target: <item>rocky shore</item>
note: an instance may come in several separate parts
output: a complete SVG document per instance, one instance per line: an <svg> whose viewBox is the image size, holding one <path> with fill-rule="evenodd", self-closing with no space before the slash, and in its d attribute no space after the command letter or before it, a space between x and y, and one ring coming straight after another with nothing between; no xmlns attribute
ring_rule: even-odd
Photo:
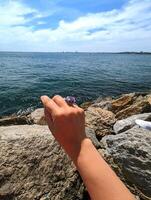
<svg viewBox="0 0 151 200"><path fill-rule="evenodd" d="M47 127L42 107L27 115L3 117L0 118L0 200L75 200L80 200L89 199L89 196L77 171L73 164L58 144L54 139ZM121 179L139 200L151 200L151 131L138 127L135 123L135 119L141 119L151 121L151 93L129 93L113 99L112 97L100 98L93 102L81 105L85 109L86 121L86 133L91 139L98 150L99 151Z"/></svg>

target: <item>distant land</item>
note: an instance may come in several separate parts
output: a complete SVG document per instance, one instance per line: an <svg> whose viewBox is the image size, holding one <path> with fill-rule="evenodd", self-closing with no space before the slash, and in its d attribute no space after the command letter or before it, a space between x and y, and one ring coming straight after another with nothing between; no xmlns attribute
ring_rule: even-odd
<svg viewBox="0 0 151 200"><path fill-rule="evenodd" d="M119 52L119 54L144 54L142 55L147 54L151 54L151 52L145 52L141 51L139 52Z"/></svg>
<svg viewBox="0 0 151 200"><path fill-rule="evenodd" d="M0 49L0 53L90 53L94 54L92 53L101 54L140 54L147 55L151 55L151 52L146 52L142 51L136 52L138 51L127 51L123 52L125 51L121 52L86 52L74 51L71 52L69 51L70 52L66 51L50 52L52 51L48 52L38 52L24 51L1 51Z"/></svg>

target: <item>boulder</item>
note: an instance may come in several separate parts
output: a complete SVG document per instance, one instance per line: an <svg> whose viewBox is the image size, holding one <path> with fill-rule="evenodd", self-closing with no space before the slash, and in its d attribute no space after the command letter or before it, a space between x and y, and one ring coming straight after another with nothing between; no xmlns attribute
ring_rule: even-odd
<svg viewBox="0 0 151 200"><path fill-rule="evenodd" d="M116 112L116 117L117 119L121 119L134 115L142 113L151 112L151 107L150 103L146 100L142 100L142 101L137 102L130 106L122 110L117 113Z"/></svg>
<svg viewBox="0 0 151 200"><path fill-rule="evenodd" d="M17 126L12 126L7 127L1 126L0 129L0 173L0 199L5 200L12 200L16 199L21 200L34 200L32 199L45 200L49 199L54 200L73 200L88 199L88 194L85 189L82 181L75 167L71 161L64 152L58 143L54 139L47 126L33 125L21 125ZM87 136L91 139L94 145L98 148L100 147L99 143L95 136L94 132L90 128L86 128L86 132Z"/></svg>
<svg viewBox="0 0 151 200"><path fill-rule="evenodd" d="M97 99L91 106L95 107L99 107L103 109L110 110L112 105L111 106L112 99L113 98L109 97L102 98L101 97Z"/></svg>
<svg viewBox="0 0 151 200"><path fill-rule="evenodd" d="M16 125L20 125L29 124L30 122L26 116L7 116L9 117L4 117L0 118L0 126L5 126Z"/></svg>
<svg viewBox="0 0 151 200"><path fill-rule="evenodd" d="M120 98L116 99L111 102L111 110L115 113L116 113L122 110L127 107L133 103L135 97L135 93L129 93L131 94L126 94L121 96Z"/></svg>
<svg viewBox="0 0 151 200"><path fill-rule="evenodd" d="M137 126L130 129L125 132L115 135L109 135L104 137L101 142L102 150L103 153L105 158L111 165L116 171L117 173L126 184L130 187L136 188L135 189L136 193L140 195L141 199L145 199L146 200L151 198L151 132L147 130L140 128L137 127Z"/></svg>
<svg viewBox="0 0 151 200"><path fill-rule="evenodd" d="M151 106L151 94L149 94L148 96L147 94L147 99Z"/></svg>
<svg viewBox="0 0 151 200"><path fill-rule="evenodd" d="M44 109L43 108L39 108L34 111L29 115L28 116L29 121L31 121L31 123L41 125L46 125L47 124L45 118L44 113Z"/></svg>
<svg viewBox="0 0 151 200"><path fill-rule="evenodd" d="M92 105L92 102L85 102L81 104L80 107L85 110L87 110L88 107Z"/></svg>
<svg viewBox="0 0 151 200"><path fill-rule="evenodd" d="M53 137L47 127L48 126L30 125L22 125L18 126L0 127L0 192L0 199L5 200L12 200L16 199L21 200L31 200L35 199L44 200L49 199L53 200L64 199L68 200L77 199L84 199L84 187L82 182L74 166L71 161L66 155L59 145L55 142Z"/></svg>
<svg viewBox="0 0 151 200"><path fill-rule="evenodd" d="M110 111L108 111L104 109L97 107L90 106L85 113L86 117L86 126L94 130L96 135L98 139L101 139L104 135L109 134L111 134L113 125L115 122L115 115Z"/></svg>
<svg viewBox="0 0 151 200"><path fill-rule="evenodd" d="M128 117L132 115L148 112L151 112L151 103L150 98L151 100L151 95L146 93L132 93L128 94L125 94L121 96L122 97L116 99L112 101L111 100L111 105L109 110L116 114L116 118L118 119L122 119Z"/></svg>
<svg viewBox="0 0 151 200"><path fill-rule="evenodd" d="M116 121L116 122L113 127L114 132L117 134L125 131L131 128L136 125L135 120L138 119L149 121L151 121L151 113L142 113L144 114L132 115L132 116L125 119L120 120Z"/></svg>

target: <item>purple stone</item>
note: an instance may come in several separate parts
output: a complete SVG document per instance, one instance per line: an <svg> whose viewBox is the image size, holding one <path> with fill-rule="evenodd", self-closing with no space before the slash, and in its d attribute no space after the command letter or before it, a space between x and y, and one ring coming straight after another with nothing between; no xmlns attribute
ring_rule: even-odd
<svg viewBox="0 0 151 200"><path fill-rule="evenodd" d="M72 96L67 96L65 99L66 102L72 104L76 103L76 98Z"/></svg>

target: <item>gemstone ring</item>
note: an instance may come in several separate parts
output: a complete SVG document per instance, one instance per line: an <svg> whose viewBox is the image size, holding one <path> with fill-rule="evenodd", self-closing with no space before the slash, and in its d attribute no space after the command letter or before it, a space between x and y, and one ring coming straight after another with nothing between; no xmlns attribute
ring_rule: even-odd
<svg viewBox="0 0 151 200"><path fill-rule="evenodd" d="M65 96L65 100L68 104L72 104L71 105L76 103L76 98L72 96L67 96L66 98Z"/></svg>

